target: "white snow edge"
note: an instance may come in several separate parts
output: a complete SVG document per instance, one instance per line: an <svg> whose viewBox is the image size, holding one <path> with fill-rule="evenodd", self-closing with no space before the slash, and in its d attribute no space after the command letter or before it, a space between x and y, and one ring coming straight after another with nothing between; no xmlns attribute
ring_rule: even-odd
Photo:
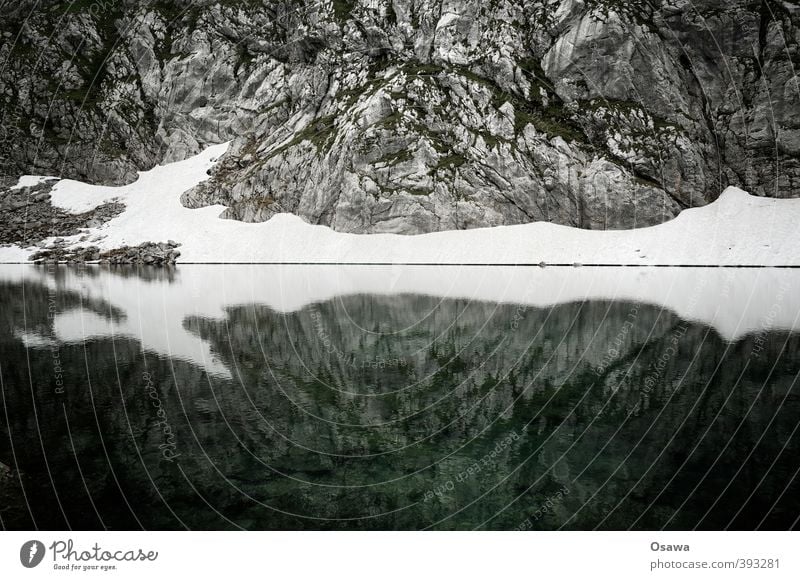
<svg viewBox="0 0 800 580"><path fill-rule="evenodd" d="M126 211L106 224L66 239L70 247L94 245L104 250L170 240L181 243L179 263L233 263L484 264L573 264L665 266L682 265L800 266L800 199L769 199L752 196L737 188L729 187L714 204L683 211L676 219L658 226L633 230L589 231L542 222L513 226L442 232L413 236L386 234L363 235L339 233L323 226L314 226L291 214L278 214L265 223L251 224L219 218L223 205L190 210L179 203L181 194L208 178L208 171L229 147L228 143L212 146L193 158L141 172L136 182L122 187L98 186L62 179L53 188L52 201L57 206L78 214L115 199L126 203ZM0 248L0 262L26 262L38 248L11 247ZM16 188L40 182L44 177L24 176Z"/></svg>

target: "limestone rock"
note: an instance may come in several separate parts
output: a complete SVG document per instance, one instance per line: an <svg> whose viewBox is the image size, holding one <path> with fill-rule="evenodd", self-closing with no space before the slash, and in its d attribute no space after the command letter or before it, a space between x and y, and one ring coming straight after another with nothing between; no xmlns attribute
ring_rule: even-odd
<svg viewBox="0 0 800 580"><path fill-rule="evenodd" d="M0 60L9 64L0 72L0 145L0 174L49 174L111 184L131 181L139 170L190 156L212 143L233 141L210 181L183 196L185 205L225 204L224 218L261 222L282 211L343 231L412 233L521 223L540 220L587 228L624 228L652 225L672 218L685 208L706 204L730 184L760 195L788 197L800 192L800 86L795 75L800 39L800 4L792 1L708 0L501 0L490 3L473 0L379 0L275 2L95 2L90 5L26 0L10 8L1 25Z"/></svg>

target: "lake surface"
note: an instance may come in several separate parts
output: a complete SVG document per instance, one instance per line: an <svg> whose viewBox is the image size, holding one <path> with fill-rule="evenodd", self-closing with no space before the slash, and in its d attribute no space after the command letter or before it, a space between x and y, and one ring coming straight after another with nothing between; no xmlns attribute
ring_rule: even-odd
<svg viewBox="0 0 800 580"><path fill-rule="evenodd" d="M6 529L618 529L785 529L797 527L800 514L800 396L800 270L263 266L183 266L172 269L0 266L0 463L0 521Z"/></svg>

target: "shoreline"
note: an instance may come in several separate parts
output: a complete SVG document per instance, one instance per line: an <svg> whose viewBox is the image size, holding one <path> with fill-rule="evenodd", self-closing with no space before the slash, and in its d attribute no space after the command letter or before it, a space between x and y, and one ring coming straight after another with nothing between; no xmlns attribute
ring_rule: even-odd
<svg viewBox="0 0 800 580"><path fill-rule="evenodd" d="M596 264L542 263L525 263L521 264L503 263L430 263L398 262L217 262L213 261L199 262L177 262L157 264L102 261L43 261L0 262L0 265L18 265L41 266L51 265L66 266L91 266L171 268L182 266L213 265L218 266L319 266L398 267L470 267L493 268L563 268L568 269L595 268L627 268L648 269L652 268L667 269L709 269L713 268L732 269L800 269L800 265L716 264L618 264L600 263Z"/></svg>

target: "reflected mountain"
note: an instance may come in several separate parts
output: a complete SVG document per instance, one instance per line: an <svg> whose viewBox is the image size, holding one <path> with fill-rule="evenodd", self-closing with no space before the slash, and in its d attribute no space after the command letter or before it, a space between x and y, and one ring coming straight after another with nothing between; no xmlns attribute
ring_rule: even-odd
<svg viewBox="0 0 800 580"><path fill-rule="evenodd" d="M649 271L632 285L629 271L487 269L438 271L416 282L431 287L411 292L403 268L368 275L345 270L285 275L267 267L245 267L238 277L212 269L183 269L151 278L94 269L26 269L3 276L0 312L2 399L0 459L14 474L1 480L4 528L91 529L785 529L798 525L798 452L800 341L790 314L800 287L793 271L711 272ZM670 292L683 293L683 310L663 307ZM755 307L742 298L749 290L768 302ZM650 300L629 298L650 288Z"/></svg>

